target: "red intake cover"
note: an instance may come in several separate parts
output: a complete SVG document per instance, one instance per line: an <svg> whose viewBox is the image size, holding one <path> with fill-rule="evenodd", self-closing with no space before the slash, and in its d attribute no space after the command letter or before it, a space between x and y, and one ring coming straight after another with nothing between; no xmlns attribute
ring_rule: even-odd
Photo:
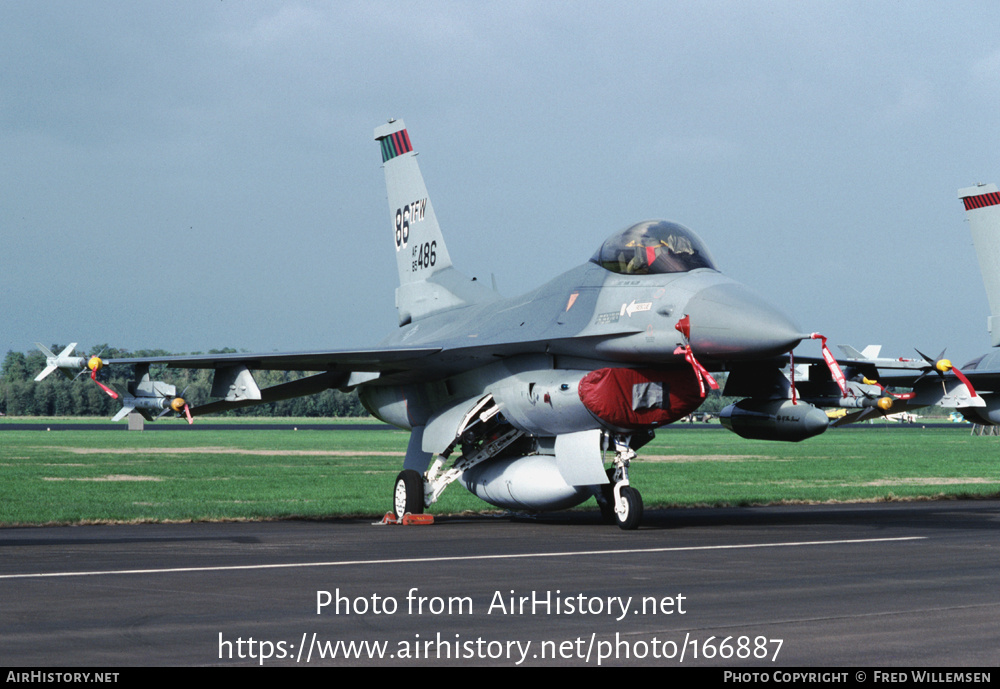
<svg viewBox="0 0 1000 689"><path fill-rule="evenodd" d="M582 378L578 387L579 395L586 408L599 418L616 427L629 429L669 424L682 418L698 408L703 400L698 382L691 368L671 371L661 371L648 369L604 368L593 371ZM657 402L658 391L662 391L662 399Z"/></svg>

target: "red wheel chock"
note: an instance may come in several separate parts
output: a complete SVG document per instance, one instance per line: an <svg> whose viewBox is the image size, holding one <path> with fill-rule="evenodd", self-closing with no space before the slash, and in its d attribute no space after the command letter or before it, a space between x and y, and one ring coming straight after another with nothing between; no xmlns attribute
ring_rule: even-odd
<svg viewBox="0 0 1000 689"><path fill-rule="evenodd" d="M430 514L417 514L405 513L401 520L397 520L393 512L387 512L381 520L382 521L375 523L379 525L429 525L434 523L434 517Z"/></svg>

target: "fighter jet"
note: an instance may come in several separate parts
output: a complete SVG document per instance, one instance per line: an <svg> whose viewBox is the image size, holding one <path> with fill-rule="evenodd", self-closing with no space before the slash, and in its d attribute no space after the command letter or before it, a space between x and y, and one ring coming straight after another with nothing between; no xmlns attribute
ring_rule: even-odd
<svg viewBox="0 0 1000 689"><path fill-rule="evenodd" d="M815 334L804 333L788 316L718 269L705 243L689 228L669 220L642 220L609 236L583 264L518 297L507 298L454 267L403 121L392 120L376 129L387 186L391 224L387 239L395 252L399 281L395 296L399 325L376 348L282 353L202 355L87 360L94 381L102 365L133 365L136 373L124 406L145 412L174 409L190 417L320 392L328 388L355 389L371 415L411 433L405 460L391 492L394 518L423 513L454 480L492 505L518 510L544 511L570 508L594 496L606 517L624 529L636 529L642 516L642 498L629 479L630 462L660 427L686 417L703 403L709 390L718 387L709 371L730 371L727 393L747 396L722 414L725 426L746 437L796 441L821 433L829 426L826 413L797 396L781 370L794 346ZM150 365L215 369L211 402L193 407L173 396L174 388L149 379ZM299 370L319 373L261 391L252 370ZM83 357L70 357L71 349L50 357L46 370L82 368Z"/></svg>

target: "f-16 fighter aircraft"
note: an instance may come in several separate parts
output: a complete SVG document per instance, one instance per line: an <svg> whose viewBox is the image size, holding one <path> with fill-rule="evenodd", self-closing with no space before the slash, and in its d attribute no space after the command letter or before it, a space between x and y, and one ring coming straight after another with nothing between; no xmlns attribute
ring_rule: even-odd
<svg viewBox="0 0 1000 689"><path fill-rule="evenodd" d="M780 371L793 347L811 336L745 286L719 272L703 240L685 226L661 219L638 222L605 239L588 261L527 294L509 299L454 268L403 121L393 120L375 130L385 172L391 221L390 241L395 251L400 284L396 291L399 326L375 348L287 353L235 354L88 360L95 382L101 365L135 365L135 380L123 394L125 410L147 415L175 412L191 417L315 393L329 388L356 389L364 406L380 420L412 432L402 469L392 490L395 517L422 513L455 480L486 502L506 508L541 511L569 508L595 496L606 517L625 529L636 528L642 515L642 497L629 481L629 463L658 427L677 421L698 408L716 383L708 371L730 371L727 392L747 397L722 414L726 427L747 437L798 441L826 430L827 414L795 395L794 387ZM174 387L149 379L152 364L183 368L215 368L212 395L220 400L193 407L174 395ZM847 404L848 390L834 362L825 381L839 383L841 391L822 399L835 406L874 406L874 387ZM320 373L261 391L251 370L294 370ZM47 351L47 372L83 368L84 357L72 357L72 345L57 355Z"/></svg>

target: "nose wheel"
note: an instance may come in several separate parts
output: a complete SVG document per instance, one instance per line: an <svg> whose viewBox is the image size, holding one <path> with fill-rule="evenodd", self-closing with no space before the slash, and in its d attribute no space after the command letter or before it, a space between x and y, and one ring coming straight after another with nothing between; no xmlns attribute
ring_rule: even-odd
<svg viewBox="0 0 1000 689"><path fill-rule="evenodd" d="M620 493L620 498L617 502L615 510L615 520L620 529L627 530L633 530L638 527L642 517L643 509L643 503L639 491L631 486L626 486L621 488Z"/></svg>
<svg viewBox="0 0 1000 689"><path fill-rule="evenodd" d="M417 471L408 469L399 473L395 483L393 497L393 511L397 520L401 521L405 514L422 514L424 510L424 483L423 478Z"/></svg>

